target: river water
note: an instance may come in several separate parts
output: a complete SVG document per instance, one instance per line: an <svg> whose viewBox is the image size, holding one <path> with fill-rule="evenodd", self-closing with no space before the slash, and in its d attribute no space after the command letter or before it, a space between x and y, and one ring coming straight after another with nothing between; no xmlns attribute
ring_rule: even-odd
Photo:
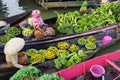
<svg viewBox="0 0 120 80"><path fill-rule="evenodd" d="M50 18L55 16L57 15L53 12L55 11L59 11L57 12L62 13L68 11L79 10L79 8L70 8L66 9L62 8L57 9L53 8L55 9L51 9L45 10L47 11L42 10L41 6L35 4L35 0L0 0L0 7L3 7L3 11L1 12L0 13L0 18L2 18L12 16L26 11L30 10L39 9L41 12L42 18L45 19Z"/></svg>

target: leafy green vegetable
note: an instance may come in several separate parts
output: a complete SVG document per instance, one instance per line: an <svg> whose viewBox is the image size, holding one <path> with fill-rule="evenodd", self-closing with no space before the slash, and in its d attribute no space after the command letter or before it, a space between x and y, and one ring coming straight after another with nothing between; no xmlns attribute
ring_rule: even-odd
<svg viewBox="0 0 120 80"><path fill-rule="evenodd" d="M19 35L21 31L19 31L21 30L16 27L11 27L9 28L4 32L9 35L15 35L13 36L18 35Z"/></svg>
<svg viewBox="0 0 120 80"><path fill-rule="evenodd" d="M80 62L86 60L87 56L82 50L79 50L78 53L74 52L70 54L67 56L65 54L61 54L60 57L54 60L55 64L55 66L58 70L59 69L66 67L69 67L79 63Z"/></svg>
<svg viewBox="0 0 120 80"><path fill-rule="evenodd" d="M50 74L45 74L41 75L41 71L36 68L37 67L31 66L26 67L28 68L22 68L15 73L10 79L11 80L65 80L63 78L54 73L55 74L48 75Z"/></svg>
<svg viewBox="0 0 120 80"><path fill-rule="evenodd" d="M64 79L56 74L48 75L50 74L44 74L44 75L36 79L37 80L64 80Z"/></svg>
<svg viewBox="0 0 120 80"><path fill-rule="evenodd" d="M11 80L35 80L35 78L39 76L41 72L41 71L37 69L38 68L31 66L26 67L28 68L22 68L15 73L10 79Z"/></svg>
<svg viewBox="0 0 120 80"><path fill-rule="evenodd" d="M1 37L0 40L1 43L6 43L11 39L15 37L10 35L9 35L5 35Z"/></svg>
<svg viewBox="0 0 120 80"><path fill-rule="evenodd" d="M87 14L85 14L81 15L78 11L70 12L64 14L60 14L57 12L58 17L56 23L58 33L64 35L71 34L75 33L82 32L89 30L98 28L106 26L111 24L115 24L115 23L120 21L120 4L118 3L114 3L113 1L112 3L102 4L100 8L99 6L96 10L93 10Z"/></svg>

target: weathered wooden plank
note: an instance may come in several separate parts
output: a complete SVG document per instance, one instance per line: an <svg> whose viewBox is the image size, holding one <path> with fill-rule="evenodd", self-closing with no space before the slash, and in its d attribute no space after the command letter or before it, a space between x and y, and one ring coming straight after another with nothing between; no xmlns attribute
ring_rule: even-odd
<svg viewBox="0 0 120 80"><path fill-rule="evenodd" d="M80 7L82 5L83 1L65 1L63 2L45 2L40 4L44 10L50 8L63 7L65 8L70 7ZM95 3L95 1L94 0L92 1L88 1L88 5L92 4L90 3Z"/></svg>

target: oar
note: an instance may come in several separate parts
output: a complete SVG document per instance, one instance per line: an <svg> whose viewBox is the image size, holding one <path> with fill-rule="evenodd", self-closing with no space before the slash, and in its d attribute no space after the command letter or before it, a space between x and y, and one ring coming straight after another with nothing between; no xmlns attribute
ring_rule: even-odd
<svg viewBox="0 0 120 80"><path fill-rule="evenodd" d="M28 65L29 66L31 66L40 62L40 60L38 60Z"/></svg>
<svg viewBox="0 0 120 80"><path fill-rule="evenodd" d="M93 3L90 5L94 8L100 7L100 4L94 3Z"/></svg>
<svg viewBox="0 0 120 80"><path fill-rule="evenodd" d="M0 12L4 9L0 8Z"/></svg>
<svg viewBox="0 0 120 80"><path fill-rule="evenodd" d="M0 34L3 34L7 28L8 29L10 26L10 24L7 24L7 25L0 29Z"/></svg>
<svg viewBox="0 0 120 80"><path fill-rule="evenodd" d="M7 8L5 6L0 8L0 12L5 11L2 9Z"/></svg>

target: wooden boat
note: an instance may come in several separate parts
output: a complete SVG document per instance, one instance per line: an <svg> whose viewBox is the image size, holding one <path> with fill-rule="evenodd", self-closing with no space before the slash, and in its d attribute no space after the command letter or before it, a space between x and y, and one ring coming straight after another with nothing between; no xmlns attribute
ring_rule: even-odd
<svg viewBox="0 0 120 80"><path fill-rule="evenodd" d="M117 32L116 31L112 29L113 30L106 30L109 32L105 33L106 32L102 33L104 32L99 32L98 34L94 34L91 36L95 36L97 40L96 45L97 43L97 48L91 51L87 51L86 53L88 54L88 58L86 59L90 59L94 57L98 51L102 49L112 45L118 41L120 40L120 37L117 37ZM48 61L38 64L36 64L32 65L38 68L43 72L46 73L51 73L56 72L59 70L55 69L55 65L54 60L48 60ZM17 69L14 67L10 67L6 66L6 64L2 62L5 62L5 56L1 56L0 60L1 60L0 66L1 64L0 68L0 72L7 71L5 70L10 71L11 71L11 73L6 76L8 77L1 76L0 79L4 79L2 80L6 79L5 80L9 78L12 74L14 74ZM40 45L39 44L33 47L31 47L32 48L34 48L38 50L41 49L46 49L50 46L55 46L59 41L55 41L51 42L47 43L49 44L43 43L42 46ZM102 38L105 36L108 35L112 37L113 39L114 40L110 43L105 45L101 43ZM77 36L76 38L66 39L60 40L64 42L65 41L70 43L71 44L75 43L76 44L78 43L75 41L79 40L77 39L81 37ZM86 38L91 35L87 35L85 36L80 36ZM31 49L30 48L30 47L26 48L23 48L27 50L27 49ZM12 72L13 70L15 72Z"/></svg>
<svg viewBox="0 0 120 80"><path fill-rule="evenodd" d="M16 21L20 21L24 18L21 17L25 16L25 15L21 14L18 15L20 16L17 15L14 16L9 18L1 19L4 21L8 23L9 24L11 25L10 26L18 25L18 22ZM33 43L36 44L36 42L42 42L47 40L51 40L55 38L59 38L54 36L53 36L42 38L44 39L36 40L32 38L27 39L25 38L21 35L17 36L20 37L21 37L25 39L26 41L26 47L28 45L35 46L31 44ZM43 21L51 27L54 27L52 26L56 23L57 17L52 17L54 18L47 19ZM4 44L0 43L0 53L3 53ZM29 15L30 17L31 11L29 11L28 14L26 14L26 17L27 19ZM94 8L96 8L96 5L90 5ZM4 30L0 32L0 33L4 33ZM14 18L20 18L18 20ZM7 25L4 27L9 26L9 25L8 25ZM1 34L2 37L4 34ZM23 15L21 16L19 15ZM87 10L87 12L88 12L88 11ZM11 21L13 22L10 22Z"/></svg>
<svg viewBox="0 0 120 80"><path fill-rule="evenodd" d="M65 80L95 80L97 79L93 77L89 71L91 66L93 65L97 65L95 64L103 66L107 66L108 67L104 69L107 71L105 71L106 73L104 75L104 79L107 80L119 80L120 78L120 73L119 75L120 69L120 64L114 62L120 61L120 50L114 52L107 54L106 54L102 56L97 57L81 63L66 69L64 69L58 72L58 75L62 76ZM77 79L74 79L77 77L80 76L82 76ZM101 77L96 80L100 80L102 79Z"/></svg>
<svg viewBox="0 0 120 80"><path fill-rule="evenodd" d="M18 26L20 22L21 22L27 19L30 15L32 10L30 10L30 11L16 15L15 16L7 17L3 19L1 19L1 21L5 21L7 24L10 24L10 26ZM0 26L3 27L5 26Z"/></svg>
<svg viewBox="0 0 120 80"><path fill-rule="evenodd" d="M96 34L102 31L108 30L116 27L118 25L116 24L112 25L106 26L105 27L92 30L91 30L84 32L79 33L70 35L66 35L58 37L54 36L56 37L47 37L43 39L38 40L34 40L30 38L29 40L27 39L25 46L23 49L24 50L29 47L30 48L36 45L37 44L41 44L39 45L50 43L50 42L61 41L62 39L66 39L64 40L78 37L89 35L92 34ZM55 23L57 19L57 17L56 17L49 19L43 21L50 26L53 26ZM4 44L0 44L0 53L3 53Z"/></svg>
<svg viewBox="0 0 120 80"><path fill-rule="evenodd" d="M50 37L38 40L34 40L26 41L25 47L22 49L25 50L26 48L30 48L38 44L40 45L45 44L47 44L53 42L64 40L73 38L80 37L88 35L92 34L90 35L94 34L98 34L97 33L106 31L110 29L115 29L117 25L118 24L114 24L114 25L107 26L103 28L99 28L94 30L90 30L85 32L75 34L69 35L65 36L67 35L63 36L57 37ZM0 53L3 53L4 45L5 44L0 44ZM48 20L54 20L57 18L53 18L51 19L45 20L51 23L48 23L50 24L52 23Z"/></svg>

